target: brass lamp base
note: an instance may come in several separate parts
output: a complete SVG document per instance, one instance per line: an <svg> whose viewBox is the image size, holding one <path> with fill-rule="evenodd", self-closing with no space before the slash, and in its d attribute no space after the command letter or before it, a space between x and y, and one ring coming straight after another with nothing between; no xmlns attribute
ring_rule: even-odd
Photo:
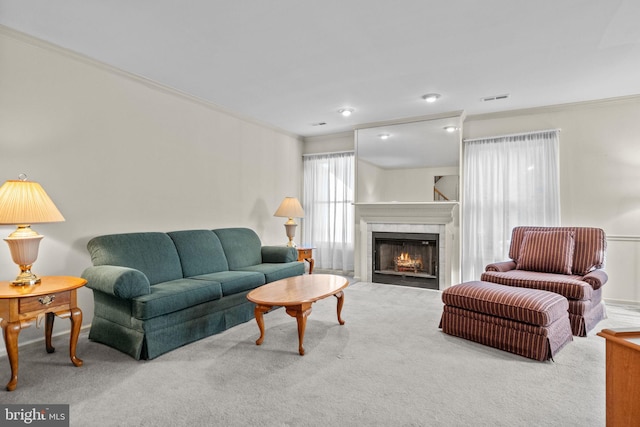
<svg viewBox="0 0 640 427"><path fill-rule="evenodd" d="M20 265L21 273L11 283L16 286L32 286L40 283L41 279L38 276L31 272L31 265Z"/></svg>

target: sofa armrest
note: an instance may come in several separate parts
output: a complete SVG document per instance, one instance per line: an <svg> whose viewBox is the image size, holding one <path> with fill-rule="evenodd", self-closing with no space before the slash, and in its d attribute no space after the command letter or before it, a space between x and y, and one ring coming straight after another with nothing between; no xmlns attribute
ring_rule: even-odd
<svg viewBox="0 0 640 427"><path fill-rule="evenodd" d="M294 247L282 246L262 246L261 250L262 260L263 263L280 263L293 262L298 260L298 256L297 251Z"/></svg>
<svg viewBox="0 0 640 427"><path fill-rule="evenodd" d="M599 269L592 271L583 277L582 280L590 284L595 291L600 288L608 281L608 276L604 270Z"/></svg>
<svg viewBox="0 0 640 427"><path fill-rule="evenodd" d="M143 295L150 294L150 283L147 277L141 271L126 267L107 265L89 267L82 273L82 277L87 280L87 287L99 291L124 299L129 299Z"/></svg>
<svg viewBox="0 0 640 427"><path fill-rule="evenodd" d="M502 262L498 262L489 264L485 267L485 271L505 272L507 271L514 270L516 267L516 263L513 261L504 261Z"/></svg>

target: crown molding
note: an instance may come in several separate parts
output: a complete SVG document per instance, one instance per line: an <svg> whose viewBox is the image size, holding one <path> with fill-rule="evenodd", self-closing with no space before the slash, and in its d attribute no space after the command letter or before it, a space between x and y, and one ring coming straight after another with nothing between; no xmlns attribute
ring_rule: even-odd
<svg viewBox="0 0 640 427"><path fill-rule="evenodd" d="M631 103L636 103L640 102L640 94L632 95L594 100L582 101L570 103L556 104L547 106L535 107L523 109L499 111L498 112L470 115L466 117L466 122L493 119L507 118L516 116L531 115L554 113L571 109L590 108Z"/></svg>

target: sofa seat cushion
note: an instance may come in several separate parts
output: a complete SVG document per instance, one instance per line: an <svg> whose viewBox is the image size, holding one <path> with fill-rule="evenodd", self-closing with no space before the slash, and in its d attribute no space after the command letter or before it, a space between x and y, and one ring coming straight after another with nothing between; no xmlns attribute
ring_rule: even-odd
<svg viewBox="0 0 640 427"><path fill-rule="evenodd" d="M244 271L224 271L222 272L212 273L191 277L193 279L213 281L220 282L223 296L226 296L254 289L265 284L265 275L258 272Z"/></svg>
<svg viewBox="0 0 640 427"><path fill-rule="evenodd" d="M199 304L222 298L222 288L220 282L186 278L161 283L151 286L151 292L150 294L137 297L132 300L132 316L138 319L144 320L160 316L180 310L192 307Z"/></svg>
<svg viewBox="0 0 640 427"><path fill-rule="evenodd" d="M492 283L473 281L450 287L443 291L442 298L445 305L459 308L496 317L512 320L538 326L548 326L558 319L566 318L568 323L568 303L567 299L556 293L532 289L505 286Z"/></svg>
<svg viewBox="0 0 640 427"><path fill-rule="evenodd" d="M296 261L295 262L271 264L272 263L264 263L239 269L242 271L250 271L262 273L265 277L267 283L294 276L304 274L305 270L304 263Z"/></svg>
<svg viewBox="0 0 640 427"><path fill-rule="evenodd" d="M593 289L588 283L581 280L581 276L549 273L544 273L521 270L513 270L505 272L485 271L481 276L480 280L510 286L543 290L557 293L569 299L578 300L587 300L592 299Z"/></svg>

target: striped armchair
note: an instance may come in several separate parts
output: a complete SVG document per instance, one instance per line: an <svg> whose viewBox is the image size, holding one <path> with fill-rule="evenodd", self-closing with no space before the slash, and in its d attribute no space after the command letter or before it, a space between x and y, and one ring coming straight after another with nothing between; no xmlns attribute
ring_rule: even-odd
<svg viewBox="0 0 640 427"><path fill-rule="evenodd" d="M521 226L513 228L509 256L512 260L487 265L481 277L482 281L511 286L538 289L554 292L566 297L569 303L569 318L574 336L585 336L600 321L606 317L601 287L607 282L608 277L603 268L606 250L606 237L603 229L586 227L543 227Z"/></svg>

